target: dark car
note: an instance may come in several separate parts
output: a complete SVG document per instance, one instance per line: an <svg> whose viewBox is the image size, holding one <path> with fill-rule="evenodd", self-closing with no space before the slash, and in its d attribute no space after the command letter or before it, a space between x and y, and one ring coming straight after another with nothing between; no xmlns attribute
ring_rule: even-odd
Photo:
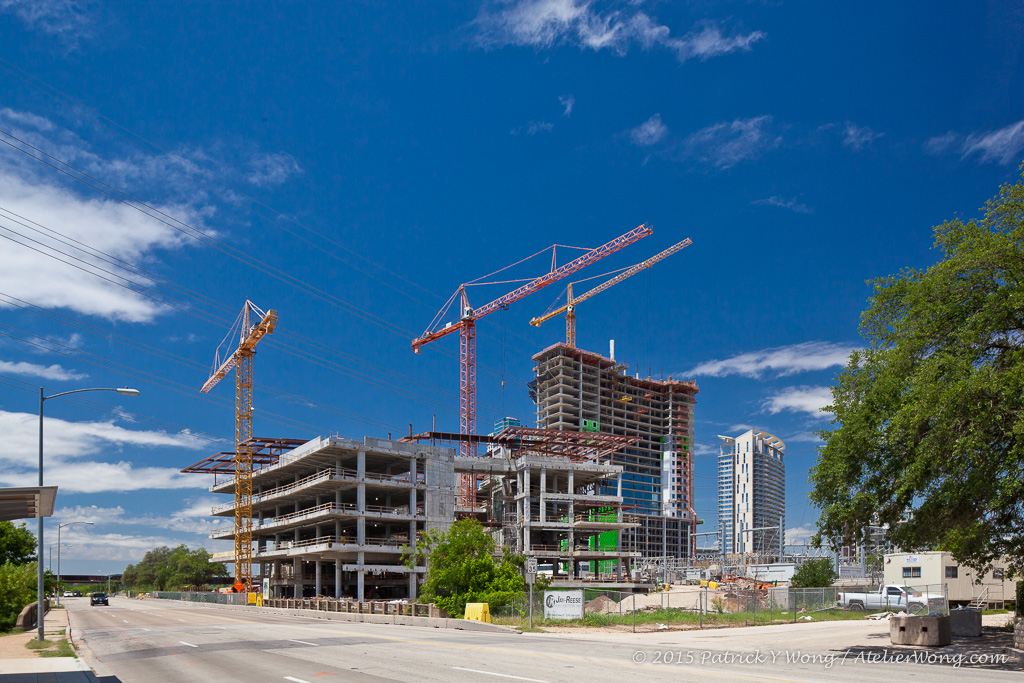
<svg viewBox="0 0 1024 683"><path fill-rule="evenodd" d="M77 590L73 592L73 596L76 597L80 597L82 596L82 592Z"/></svg>
<svg viewBox="0 0 1024 683"><path fill-rule="evenodd" d="M91 606L99 605L101 604L109 607L108 597L106 593L100 592L96 592L91 594L91 598L90 602Z"/></svg>

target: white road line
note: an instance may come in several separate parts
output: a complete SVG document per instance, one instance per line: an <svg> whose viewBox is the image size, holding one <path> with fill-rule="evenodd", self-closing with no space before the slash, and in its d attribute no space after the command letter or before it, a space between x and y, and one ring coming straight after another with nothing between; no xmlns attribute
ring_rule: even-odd
<svg viewBox="0 0 1024 683"><path fill-rule="evenodd" d="M123 623L128 623L128 622L127 620L123 620L122 619Z"/></svg>
<svg viewBox="0 0 1024 683"><path fill-rule="evenodd" d="M540 679L535 679L505 674L491 672L461 667L452 667L452 669L499 677L533 682L534 683L549 683Z"/></svg>
<svg viewBox="0 0 1024 683"><path fill-rule="evenodd" d="M148 632L150 631L150 629L146 628L145 628L140 629Z"/></svg>
<svg viewBox="0 0 1024 683"><path fill-rule="evenodd" d="M302 679L297 678L288 676L289 677L284 677L284 680L292 681L295 683L309 683L309 682Z"/></svg>
<svg viewBox="0 0 1024 683"><path fill-rule="evenodd" d="M190 647L197 648L198 648L198 646L184 641L178 641L182 644Z"/></svg>
<svg viewBox="0 0 1024 683"><path fill-rule="evenodd" d="M320 645L312 643L305 641L299 640L289 639L289 642L292 642L299 643L311 646L318 646Z"/></svg>

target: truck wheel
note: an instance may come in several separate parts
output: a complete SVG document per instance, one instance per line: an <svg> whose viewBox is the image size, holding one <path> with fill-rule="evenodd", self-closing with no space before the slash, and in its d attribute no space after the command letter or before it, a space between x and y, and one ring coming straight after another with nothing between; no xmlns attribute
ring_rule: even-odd
<svg viewBox="0 0 1024 683"><path fill-rule="evenodd" d="M861 612L865 611L864 603L858 602L851 602L847 608L851 611L856 611Z"/></svg>

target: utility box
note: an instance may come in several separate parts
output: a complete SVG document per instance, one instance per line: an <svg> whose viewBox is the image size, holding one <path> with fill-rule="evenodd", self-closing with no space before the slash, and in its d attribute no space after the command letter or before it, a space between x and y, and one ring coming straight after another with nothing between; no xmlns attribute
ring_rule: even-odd
<svg viewBox="0 0 1024 683"><path fill-rule="evenodd" d="M893 645L910 645L932 647L945 646L951 644L950 616L925 616L897 615L893 614L890 618L890 640Z"/></svg>
<svg viewBox="0 0 1024 683"><path fill-rule="evenodd" d="M982 633L982 616L981 611L972 609L956 609L950 611L950 626L951 634L957 636L980 637Z"/></svg>

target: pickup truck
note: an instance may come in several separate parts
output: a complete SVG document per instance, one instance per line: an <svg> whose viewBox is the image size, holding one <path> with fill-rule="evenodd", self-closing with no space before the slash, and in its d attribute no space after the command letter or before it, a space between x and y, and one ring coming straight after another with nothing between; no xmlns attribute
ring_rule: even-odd
<svg viewBox="0 0 1024 683"><path fill-rule="evenodd" d="M876 592L863 593L853 592L837 592L837 605L854 611L875 610L886 610L905 611L912 614L923 614L943 607L945 600L944 596L940 594L922 593L908 586L893 584L880 586Z"/></svg>

